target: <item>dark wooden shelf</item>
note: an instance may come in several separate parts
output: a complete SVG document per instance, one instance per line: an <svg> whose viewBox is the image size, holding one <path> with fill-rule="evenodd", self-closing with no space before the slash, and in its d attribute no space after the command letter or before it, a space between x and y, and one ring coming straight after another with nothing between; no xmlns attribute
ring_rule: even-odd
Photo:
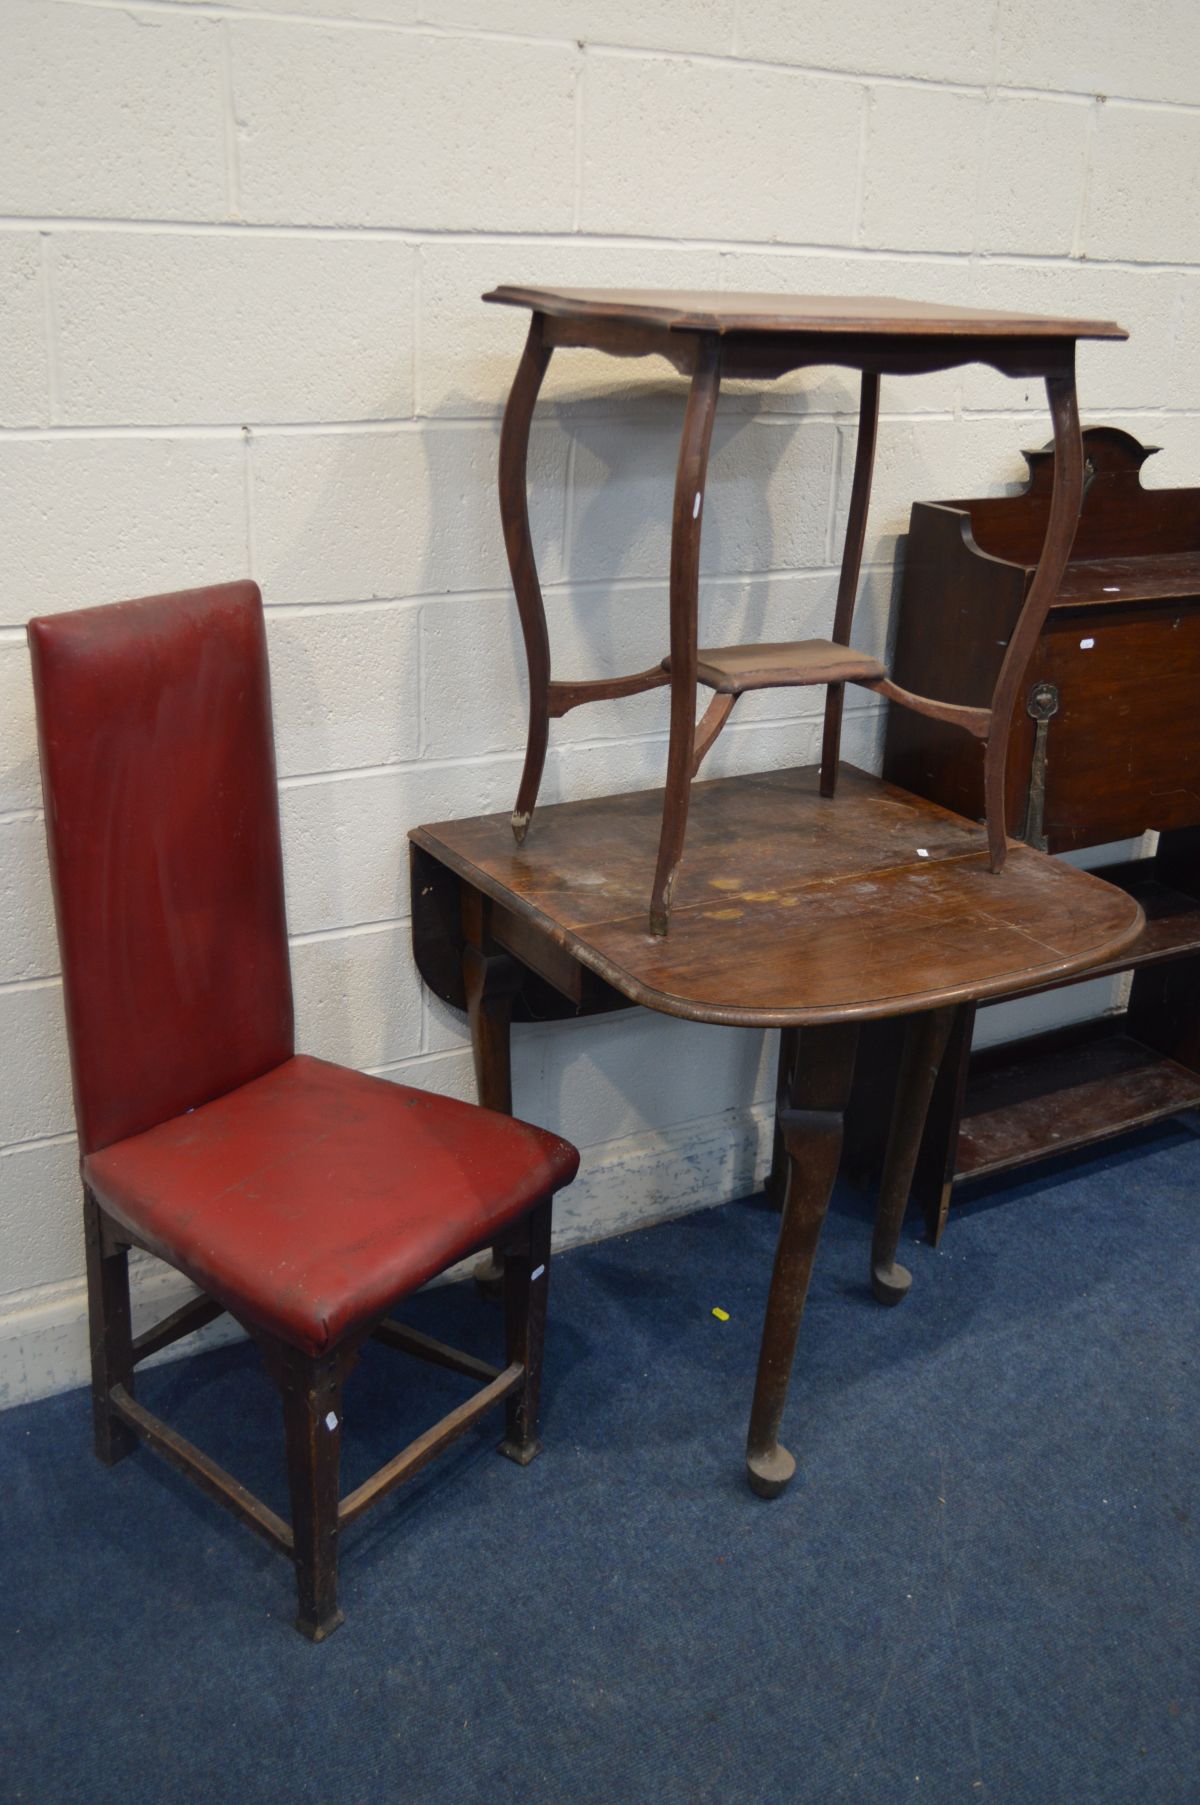
<svg viewBox="0 0 1200 1805"><path fill-rule="evenodd" d="M1056 610L1065 607L1090 607L1130 602L1194 598L1200 591L1200 548L1171 553L1165 552L1098 559L1080 559L1069 563L1053 606Z"/></svg>
<svg viewBox="0 0 1200 1805"><path fill-rule="evenodd" d="M1129 1035L1120 1017L1109 1018L1012 1043L977 1056L972 1062L958 1136L954 1183L977 1179L1112 1137L1200 1104L1200 1076Z"/></svg>

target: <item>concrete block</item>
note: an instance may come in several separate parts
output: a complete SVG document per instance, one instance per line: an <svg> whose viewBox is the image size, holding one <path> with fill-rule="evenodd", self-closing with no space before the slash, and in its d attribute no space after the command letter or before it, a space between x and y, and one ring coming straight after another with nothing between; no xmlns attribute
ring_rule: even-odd
<svg viewBox="0 0 1200 1805"><path fill-rule="evenodd" d="M41 794L30 666L27 649L23 640L0 641L0 813L41 808Z"/></svg>
<svg viewBox="0 0 1200 1805"><path fill-rule="evenodd" d="M1010 251L1044 255L1068 255L1073 249L1084 196L1090 107L1084 101L999 97L992 98L986 114L975 245L991 251Z"/></svg>
<svg viewBox="0 0 1200 1805"><path fill-rule="evenodd" d="M954 0L933 0L917 8L902 9L886 5L846 5L843 0L809 0L801 7L784 0L738 0L738 53L746 57L826 69L967 83L986 83L990 78L992 54L992 19L986 8L963 7Z"/></svg>
<svg viewBox="0 0 1200 1805"><path fill-rule="evenodd" d="M422 1049L422 986L413 961L409 928L406 923L383 923L357 931L328 935L292 944L291 955L297 1026L297 1046L304 1053L360 1069L371 1069L419 1054Z"/></svg>
<svg viewBox="0 0 1200 1805"><path fill-rule="evenodd" d="M987 103L981 95L957 93L930 86L910 87L878 86L871 91L862 210L861 242L872 247L955 251L974 246L978 223L976 198L981 180Z"/></svg>
<svg viewBox="0 0 1200 1805"><path fill-rule="evenodd" d="M377 1068L374 1074L394 1082L426 1090L464 1102L477 1102L471 1056L469 1051L430 1054Z"/></svg>
<svg viewBox="0 0 1200 1805"><path fill-rule="evenodd" d="M575 111L574 90L581 54L573 47L238 21L231 25L243 216L257 221L490 231L572 229Z"/></svg>
<svg viewBox="0 0 1200 1805"><path fill-rule="evenodd" d="M5 379L0 391L0 427L41 426L49 422L49 387L45 297L42 278L40 242L36 235L16 232L0 236L0 341L5 347Z"/></svg>
<svg viewBox="0 0 1200 1805"><path fill-rule="evenodd" d="M509 586L509 576L496 497L497 426L483 428L443 427L369 433L271 434L254 439L251 449L256 570L266 595L275 603L358 600ZM530 449L531 518L544 581L553 581L560 570L568 445L553 422L533 433Z"/></svg>
<svg viewBox="0 0 1200 1805"><path fill-rule="evenodd" d="M425 20L443 25L566 39L583 43L726 54L733 49L735 0L692 0L684 7L671 0L607 0L600 9L590 0L436 0L436 5L424 7ZM351 0L354 5L375 5L379 0Z"/></svg>
<svg viewBox="0 0 1200 1805"><path fill-rule="evenodd" d="M444 1002L429 991L424 990L424 1045L428 1052L462 1052L470 1049L470 1032L467 1016Z"/></svg>
<svg viewBox="0 0 1200 1805"><path fill-rule="evenodd" d="M60 968L42 818L40 812L0 817L0 984L54 976Z"/></svg>
<svg viewBox="0 0 1200 1805"><path fill-rule="evenodd" d="M688 50L722 54L732 50L734 0L692 0L683 8L668 0L608 0L600 10L586 0L226 0L226 4L240 10L309 15L401 26L424 25L445 29L557 39L572 43L598 42L636 47Z"/></svg>
<svg viewBox="0 0 1200 1805"><path fill-rule="evenodd" d="M1100 95L1118 95L1191 104L1200 104L1200 58L1197 54L1195 8L1191 0L1159 0L1133 17L1120 6L1096 6L1088 0L1059 0L1052 8L1033 0L1001 0L996 12L996 81L1013 86L1080 91Z"/></svg>
<svg viewBox="0 0 1200 1805"><path fill-rule="evenodd" d="M56 981L0 989L0 1044L20 1051L20 1056L8 1062L4 1084L0 1086L0 1146L74 1132L74 1122L61 985Z"/></svg>
<svg viewBox="0 0 1200 1805"><path fill-rule="evenodd" d="M413 249L400 241L306 238L301 236L115 235L66 233L51 240L62 420L66 423L181 424L334 421L407 417L412 413Z"/></svg>
<svg viewBox="0 0 1200 1805"><path fill-rule="evenodd" d="M1164 315L1157 315L1153 321L1143 315L1137 327L1131 326L1131 343L1125 349L1155 359L1156 369L1153 388L1148 378L1140 389L1140 400L1143 404L1149 397L1170 398L1173 406L1200 410L1200 356L1196 355L1200 340L1200 271L1179 277L1179 304L1173 333L1160 330ZM1147 341L1154 344L1159 353L1158 359L1144 346ZM1136 346L1132 336L1137 331Z"/></svg>
<svg viewBox="0 0 1200 1805"><path fill-rule="evenodd" d="M1200 263L1200 210L1180 198L1200 194L1200 111L1183 112L1109 103L1098 110L1090 173L1083 251L1088 258L1181 263Z"/></svg>
<svg viewBox="0 0 1200 1805"><path fill-rule="evenodd" d="M113 438L0 441L0 625L21 625L32 615L187 587L244 575L247 567L243 450L239 440Z"/></svg>
<svg viewBox="0 0 1200 1805"><path fill-rule="evenodd" d="M862 91L850 82L812 80L790 72L595 53L586 60L580 224L585 232L818 244L852 242Z"/></svg>
<svg viewBox="0 0 1200 1805"><path fill-rule="evenodd" d="M38 1286L59 1283L82 1276L85 1264L77 1142L73 1137L0 1150L0 1216L5 1242L4 1274L0 1294L6 1296Z"/></svg>
<svg viewBox="0 0 1200 1805"><path fill-rule="evenodd" d="M222 11L256 14L278 13L307 18L350 21L400 27L441 22L431 16L438 11L438 0L379 0L222 0ZM185 5L208 5L210 0L180 0Z"/></svg>
<svg viewBox="0 0 1200 1805"><path fill-rule="evenodd" d="M449 764L416 765L383 772L284 782L280 791L288 921L294 935L406 918L409 910L408 833L412 826L512 807L521 763L516 757Z"/></svg>
<svg viewBox="0 0 1200 1805"><path fill-rule="evenodd" d="M214 19L61 4L45 0L7 0L3 57L0 61L0 213L166 219L220 219L227 211L222 95L220 24Z"/></svg>
<svg viewBox="0 0 1200 1805"><path fill-rule="evenodd" d="M836 429L826 421L797 423L784 417L717 412L703 513L702 570L713 574L808 566L825 562ZM671 515L683 398L649 396L634 418L576 421L569 575L572 581L621 577L660 578L669 571Z"/></svg>
<svg viewBox="0 0 1200 1805"><path fill-rule="evenodd" d="M416 757L420 749L419 656L418 622L414 611L394 606L359 607L343 606L319 610L267 610L267 624L271 661L277 761L281 776L292 776L398 763Z"/></svg>
<svg viewBox="0 0 1200 1805"><path fill-rule="evenodd" d="M431 603L421 609L421 682L426 756L433 759L457 758L467 751L473 756L524 749L526 715L526 662L515 600L505 596L482 596Z"/></svg>

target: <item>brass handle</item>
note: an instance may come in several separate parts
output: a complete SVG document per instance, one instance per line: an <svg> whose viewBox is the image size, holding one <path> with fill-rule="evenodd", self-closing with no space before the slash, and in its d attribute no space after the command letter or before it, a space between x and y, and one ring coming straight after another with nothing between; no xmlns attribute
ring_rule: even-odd
<svg viewBox="0 0 1200 1805"><path fill-rule="evenodd" d="M1045 789L1048 758L1047 745L1049 721L1059 710L1059 692L1054 684L1042 681L1032 686L1026 700L1026 712L1036 723L1035 743L1030 777L1025 825L1022 837L1031 848L1043 851L1047 850L1044 822Z"/></svg>

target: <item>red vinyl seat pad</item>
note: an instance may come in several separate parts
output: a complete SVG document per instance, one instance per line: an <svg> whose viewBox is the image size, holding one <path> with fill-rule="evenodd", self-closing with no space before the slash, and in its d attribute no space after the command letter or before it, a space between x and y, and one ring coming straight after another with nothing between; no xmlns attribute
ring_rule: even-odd
<svg viewBox="0 0 1200 1805"><path fill-rule="evenodd" d="M135 1241L179 1269L232 1312L311 1354L322 1353L461 1257L486 1244L535 1203L573 1180L579 1153L561 1138L512 1118L305 1056L297 1056L224 1096L85 1157L82 1176L103 1208Z"/></svg>

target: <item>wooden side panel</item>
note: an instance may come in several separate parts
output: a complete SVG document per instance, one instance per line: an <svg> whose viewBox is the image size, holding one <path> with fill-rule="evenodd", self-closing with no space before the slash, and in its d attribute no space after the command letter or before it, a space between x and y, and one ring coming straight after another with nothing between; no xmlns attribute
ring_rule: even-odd
<svg viewBox="0 0 1200 1805"><path fill-rule="evenodd" d="M1099 601L1094 608L1074 608L1049 619L1029 677L1055 684L1060 707L1048 726L1044 827L1050 852L1079 848L1135 836L1149 829L1170 830L1189 826L1200 814L1200 595L1193 599L1164 606L1136 604L1124 609Z"/></svg>
<svg viewBox="0 0 1200 1805"><path fill-rule="evenodd" d="M1200 957L1192 956L1135 972L1127 1014L1129 1030L1139 1041L1191 1071L1200 1073Z"/></svg>

